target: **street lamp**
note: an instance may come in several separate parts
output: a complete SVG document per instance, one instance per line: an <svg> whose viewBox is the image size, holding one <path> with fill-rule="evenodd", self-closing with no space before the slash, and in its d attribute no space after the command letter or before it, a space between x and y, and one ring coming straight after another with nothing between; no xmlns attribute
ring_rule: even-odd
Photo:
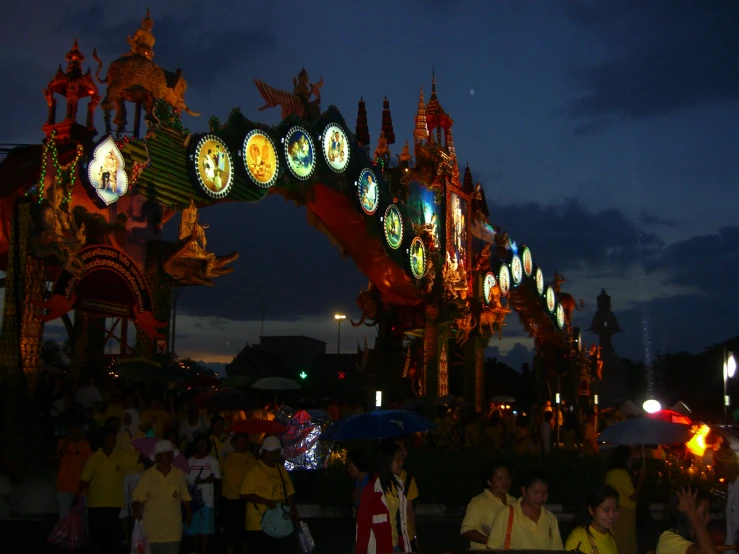
<svg viewBox="0 0 739 554"><path fill-rule="evenodd" d="M346 319L346 315L342 314L335 314L334 317L338 324L338 329L337 350L337 354L340 354L340 339L341 335L340 333L341 325L342 321Z"/></svg>
<svg viewBox="0 0 739 554"><path fill-rule="evenodd" d="M730 404L730 397L728 394L728 379L733 378L737 368L737 364L733 352L727 352L724 349L723 362L723 373L724 395L724 417L725 423L728 423L728 411Z"/></svg>
<svg viewBox="0 0 739 554"><path fill-rule="evenodd" d="M643 407L644 411L650 414L656 413L662 409L660 402L655 399L647 399L643 404L642 409Z"/></svg>

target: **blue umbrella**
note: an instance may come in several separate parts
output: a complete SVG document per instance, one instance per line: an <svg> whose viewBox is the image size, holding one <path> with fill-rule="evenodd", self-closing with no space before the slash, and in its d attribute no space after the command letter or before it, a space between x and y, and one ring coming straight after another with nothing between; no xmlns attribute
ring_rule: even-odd
<svg viewBox="0 0 739 554"><path fill-rule="evenodd" d="M390 438L428 431L435 428L435 424L426 418L414 412L402 410L382 410L345 417L341 419L327 429L319 438L328 440L341 441Z"/></svg>

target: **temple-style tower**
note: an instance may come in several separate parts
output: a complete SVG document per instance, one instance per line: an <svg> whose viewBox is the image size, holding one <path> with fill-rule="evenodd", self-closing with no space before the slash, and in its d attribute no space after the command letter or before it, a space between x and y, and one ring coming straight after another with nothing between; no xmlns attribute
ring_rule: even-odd
<svg viewBox="0 0 739 554"><path fill-rule="evenodd" d="M66 58L68 64L66 72L62 70L61 63L55 75L43 91L48 105L48 118L42 129L48 139L51 135L56 130L56 140L62 142L72 139L85 140L90 138L97 134L94 125L94 112L100 100L97 86L88 68L87 72L83 74L82 69L82 63L84 56L79 49L77 39L75 39L71 50L67 53ZM77 112L80 99L90 98L84 126L77 123ZM57 104L57 95L66 98L66 111L64 119L58 123L56 118Z"/></svg>
<svg viewBox="0 0 739 554"><path fill-rule="evenodd" d="M370 143L370 138L368 126L368 121L367 117L366 104L361 96L358 104L358 108L356 125L355 136L360 146L368 146Z"/></svg>
<svg viewBox="0 0 739 554"><path fill-rule="evenodd" d="M388 145L395 144L395 138L389 101L385 95L383 102L382 123L381 129L384 134L386 140Z"/></svg>
<svg viewBox="0 0 739 554"><path fill-rule="evenodd" d="M423 143L429 139L429 131L427 126L426 113L426 109L423 88L421 85L418 109L415 118L414 140L416 144Z"/></svg>
<svg viewBox="0 0 739 554"><path fill-rule="evenodd" d="M469 164L467 164L465 169L462 186L463 191L468 193L472 193L474 189L474 185L472 176Z"/></svg>
<svg viewBox="0 0 739 554"><path fill-rule="evenodd" d="M442 108L436 92L436 87L435 74L432 73L432 92L426 110L426 121L431 139L433 141L433 131L436 130L436 142L440 147L445 146L449 149L451 138L451 128L453 124L453 120ZM451 142L451 149L450 156L454 151L453 142ZM442 135L445 141L442 145Z"/></svg>
<svg viewBox="0 0 739 554"><path fill-rule="evenodd" d="M620 328L616 317L611 310L611 298L603 288L597 299L597 303L598 307L588 330L599 336L599 343L603 352L612 352L613 348L611 340L614 334L622 332Z"/></svg>

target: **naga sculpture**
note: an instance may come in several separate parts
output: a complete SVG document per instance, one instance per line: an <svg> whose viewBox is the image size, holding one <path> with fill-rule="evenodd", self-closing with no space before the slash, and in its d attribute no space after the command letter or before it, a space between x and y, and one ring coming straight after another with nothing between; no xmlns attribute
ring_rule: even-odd
<svg viewBox="0 0 739 554"><path fill-rule="evenodd" d="M234 253L224 256L218 256L206 250L207 241L205 235L205 230L209 226L198 223L198 213L193 201L191 200L190 206L182 211L182 218L180 226L180 240L175 244L175 248L165 259L163 263L163 269L171 278L181 284L196 284L210 286L214 285L213 278L232 273L235 268L225 266L238 258L240 254Z"/></svg>
<svg viewBox="0 0 739 554"><path fill-rule="evenodd" d="M353 327L358 327L362 325L373 326L378 323L380 312L380 294L378 289L370 282L366 289L362 288L356 300L356 304L362 311L362 316L359 322L349 321Z"/></svg>
<svg viewBox="0 0 739 554"><path fill-rule="evenodd" d="M295 115L310 120L316 120L320 115L321 88L324 82L322 77L317 83L311 84L309 76L304 67L297 76L293 78L293 89L292 93L272 87L260 79L255 79L255 84L266 104L258 109L261 111L278 106L282 107L282 119Z"/></svg>
<svg viewBox="0 0 739 554"><path fill-rule="evenodd" d="M153 25L147 11L147 17L142 24L142 28L133 37L128 39L133 50L110 64L107 75L104 79L99 78L103 64L94 49L93 57L98 63L96 78L101 83L108 84L106 94L101 104L105 114L106 132L110 132L110 114L115 108L115 122L118 132L124 131L127 123L125 102L140 103L146 112L145 118L151 127L160 123L153 110L158 100L163 100L177 110L182 110L193 116L199 116L199 113L191 111L184 99L187 83L182 77L180 68L174 73L164 70L152 61L154 39L150 29Z"/></svg>

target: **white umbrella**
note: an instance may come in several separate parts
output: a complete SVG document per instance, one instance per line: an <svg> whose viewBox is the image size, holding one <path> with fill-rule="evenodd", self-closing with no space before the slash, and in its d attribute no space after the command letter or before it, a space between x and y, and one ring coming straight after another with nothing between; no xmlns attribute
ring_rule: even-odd
<svg viewBox="0 0 739 554"><path fill-rule="evenodd" d="M690 427L686 425L670 423L664 421L647 418L633 418L608 426L598 437L599 441L620 445L656 445L682 443L691 439Z"/></svg>
<svg viewBox="0 0 739 554"><path fill-rule="evenodd" d="M302 388L300 384L293 380L281 377L268 377L257 380L250 388L258 390L275 391L298 390Z"/></svg>

